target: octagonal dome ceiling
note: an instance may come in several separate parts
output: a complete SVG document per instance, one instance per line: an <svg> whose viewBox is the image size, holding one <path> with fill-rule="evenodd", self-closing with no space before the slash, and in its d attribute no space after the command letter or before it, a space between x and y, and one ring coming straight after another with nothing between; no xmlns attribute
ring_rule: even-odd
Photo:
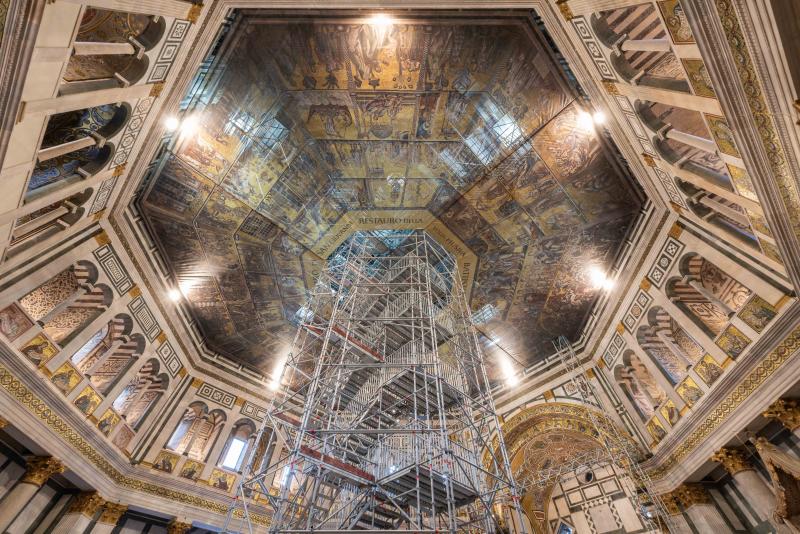
<svg viewBox="0 0 800 534"><path fill-rule="evenodd" d="M142 211L211 349L239 363L269 374L291 344L300 308L322 262L354 231L387 228L426 229L456 256L487 351L526 366L551 353L555 335L578 336L597 293L588 273L591 266L607 270L640 207L637 192L609 155L609 148L582 116L573 91L527 12L404 14L393 19L370 20L343 13L318 15L239 11L226 35L216 44L185 98L184 125L160 160L141 201Z"/></svg>

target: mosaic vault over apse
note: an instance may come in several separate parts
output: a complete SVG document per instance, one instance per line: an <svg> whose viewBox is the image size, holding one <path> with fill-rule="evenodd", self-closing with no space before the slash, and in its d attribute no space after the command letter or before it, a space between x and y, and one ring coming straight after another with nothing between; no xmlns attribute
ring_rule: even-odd
<svg viewBox="0 0 800 534"><path fill-rule="evenodd" d="M143 197L142 210L211 348L238 362L269 373L290 345L307 290L322 261L356 229L424 228L456 255L488 353L508 353L525 366L552 352L550 340L557 335L577 336L597 292L588 279L587 266L608 267L641 204L592 129L583 124L572 92L551 53L525 12L421 15L378 24L343 13L323 17L248 11L237 13L231 29L215 49L187 95L188 114L198 125L197 131L180 135L173 151L167 153Z"/></svg>

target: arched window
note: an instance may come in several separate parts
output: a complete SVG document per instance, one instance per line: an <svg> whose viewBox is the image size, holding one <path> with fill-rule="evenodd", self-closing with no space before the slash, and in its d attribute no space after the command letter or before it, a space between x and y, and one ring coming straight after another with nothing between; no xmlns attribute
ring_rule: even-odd
<svg viewBox="0 0 800 534"><path fill-rule="evenodd" d="M738 313L752 295L752 291L743 285L713 264L697 254L688 254L681 259L680 266L680 271L683 276L683 281L701 293L729 314Z"/></svg>
<svg viewBox="0 0 800 534"><path fill-rule="evenodd" d="M110 391L129 368L136 363L146 347L145 337L138 333L134 333L130 336L117 339L113 342L111 347L86 371L93 385L104 394Z"/></svg>
<svg viewBox="0 0 800 534"><path fill-rule="evenodd" d="M127 422L134 430L138 429L166 390L169 384L169 377L163 373L159 374L160 366L159 361L153 357L145 363L131 382L114 401L113 407Z"/></svg>
<svg viewBox="0 0 800 534"><path fill-rule="evenodd" d="M218 437L226 418L225 414L220 410L208 411L208 407L204 403L196 401L190 404L180 421L167 444L167 448L199 461L204 461Z"/></svg>
<svg viewBox="0 0 800 534"><path fill-rule="evenodd" d="M730 316L735 312L717 298L710 298L711 294L698 280L674 279L669 280L666 286L666 294L686 315L691 320L710 337L713 338L721 333L726 328Z"/></svg>
<svg viewBox="0 0 800 534"><path fill-rule="evenodd" d="M218 461L219 466L230 470L239 471L248 453L249 449L252 445L256 429L254 423L248 419L243 419L236 422L232 430Z"/></svg>
<svg viewBox="0 0 800 534"><path fill-rule="evenodd" d="M596 35L608 47L614 50L611 56L611 62L620 77L629 83L646 86L651 86L678 91L689 92L689 84L680 61L673 51L670 39L654 4L645 2L639 5L603 11L592 15L590 22Z"/></svg>

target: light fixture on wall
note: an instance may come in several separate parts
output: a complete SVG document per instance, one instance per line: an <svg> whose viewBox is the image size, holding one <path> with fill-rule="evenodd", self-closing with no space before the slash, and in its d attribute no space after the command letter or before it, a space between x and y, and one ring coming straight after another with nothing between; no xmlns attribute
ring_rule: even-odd
<svg viewBox="0 0 800 534"><path fill-rule="evenodd" d="M173 288L168 291L168 296L173 302L177 302L181 299L182 295L180 291L175 288Z"/></svg>

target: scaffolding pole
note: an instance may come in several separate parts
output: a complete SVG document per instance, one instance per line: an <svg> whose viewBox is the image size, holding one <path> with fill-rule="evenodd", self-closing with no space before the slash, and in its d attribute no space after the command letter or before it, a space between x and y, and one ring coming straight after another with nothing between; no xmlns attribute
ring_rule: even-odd
<svg viewBox="0 0 800 534"><path fill-rule="evenodd" d="M269 503L273 511L269 532L330 533L358 530L368 532L494 533L503 531L494 508L507 507L520 529L525 525L482 354L456 262L443 247L423 231L375 231L354 233L329 259L310 295L308 304L297 313L298 331L264 422L247 457L243 474L225 525L225 531L255 532L248 503Z"/></svg>

